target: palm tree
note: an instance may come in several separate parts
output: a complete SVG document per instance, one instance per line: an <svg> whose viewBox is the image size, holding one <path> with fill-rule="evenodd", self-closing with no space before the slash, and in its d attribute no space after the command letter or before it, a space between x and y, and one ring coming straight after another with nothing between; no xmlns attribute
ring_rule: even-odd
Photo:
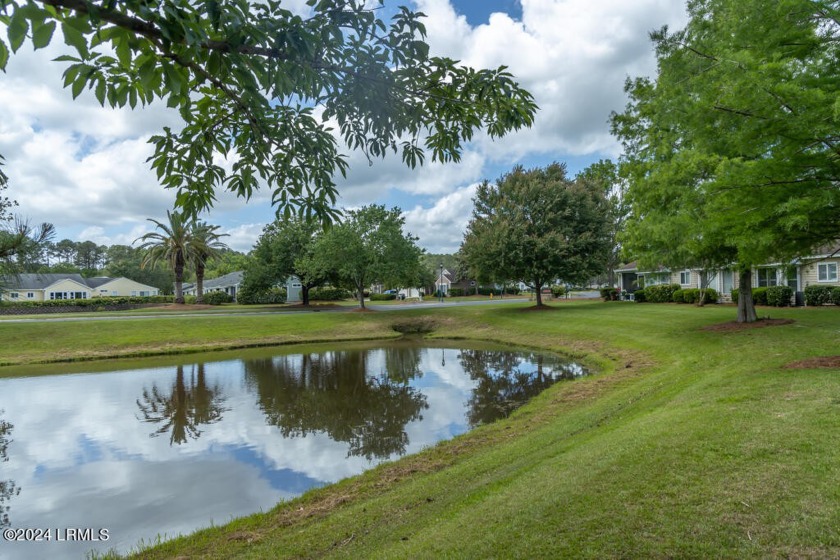
<svg viewBox="0 0 840 560"><path fill-rule="evenodd" d="M192 233L188 250L188 257L192 264L196 275L196 304L203 303L203 283L206 264L209 259L214 258L220 255L221 251L229 247L219 240L229 234L222 234L216 233L220 226L210 225L204 222L198 222L193 224Z"/></svg>
<svg viewBox="0 0 840 560"><path fill-rule="evenodd" d="M154 267L163 262L171 267L175 276L175 303L183 304L184 300L182 287L185 266L189 258L191 243L195 222L187 219L184 215L177 211L167 211L168 224L150 218L147 220L154 223L159 231L148 233L135 240L144 242L138 247L146 251L140 269L150 266Z"/></svg>

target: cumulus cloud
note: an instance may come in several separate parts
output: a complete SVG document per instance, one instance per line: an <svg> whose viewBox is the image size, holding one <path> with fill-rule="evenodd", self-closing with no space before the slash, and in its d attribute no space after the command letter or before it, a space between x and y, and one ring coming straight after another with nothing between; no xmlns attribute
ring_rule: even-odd
<svg viewBox="0 0 840 560"><path fill-rule="evenodd" d="M485 178L497 177L525 158L531 166L537 162L591 157L592 161L617 155L619 147L608 131L608 115L626 104L622 86L626 77L654 73L654 61L647 33L665 24L679 28L685 21L683 0L521 0L521 18L499 13L474 20L486 23L474 26L456 10L470 0L415 0L416 7L428 15L425 21L432 53L456 58L473 67L491 68L505 64L541 106L534 127L493 141L481 133L467 146L460 164L430 164L411 170L395 155L369 164L362 154L348 151L350 168L347 178L337 178L341 206L354 207L387 200L407 208L424 196L430 201L409 211L415 233L427 247L458 247L448 238L459 238L470 209L466 188ZM137 110L101 108L89 90L74 101L61 83L62 64L50 61L65 50L59 39L46 49L33 52L29 44L11 58L0 85L0 153L7 157L4 169L11 179L9 194L20 202L20 211L35 221L50 221L57 225L60 237L80 238L83 231L100 241L130 241L148 216L162 219L174 201L174 193L161 187L145 161L153 150L146 140L165 126L178 127L179 115L160 102ZM248 249L264 223L273 219L269 192L263 188L248 203L230 193L219 193L214 210L204 217L232 234L232 246ZM311 10L304 0L292 0L287 7L303 17ZM440 196L458 206L460 215L441 206Z"/></svg>
<svg viewBox="0 0 840 560"><path fill-rule="evenodd" d="M477 183L461 188L438 200L430 209L418 205L405 213L407 230L420 238L419 244L431 253L453 253L457 251L463 238L464 232L471 216L473 205L472 199L475 195Z"/></svg>

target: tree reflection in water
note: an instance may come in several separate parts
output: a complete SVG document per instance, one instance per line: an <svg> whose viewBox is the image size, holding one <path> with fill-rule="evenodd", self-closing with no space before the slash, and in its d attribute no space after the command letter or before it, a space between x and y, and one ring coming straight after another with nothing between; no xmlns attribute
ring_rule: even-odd
<svg viewBox="0 0 840 560"><path fill-rule="evenodd" d="M334 440L349 444L348 456L362 456L369 460L387 458L395 454L403 455L409 442L405 427L409 421L422 420L421 411L428 408L426 397L408 385L409 381L420 374L420 348L390 348L385 351L385 370L378 375L368 375L369 360L375 351L336 351L292 357L288 356L245 361L245 382L257 393L258 403L269 424L279 427L283 437L300 437L313 433L324 433Z"/></svg>
<svg viewBox="0 0 840 560"><path fill-rule="evenodd" d="M562 361L558 358L537 353L475 350L460 350L459 359L464 370L477 384L468 405L467 417L471 427L486 424L508 416L517 408L525 403L531 398L561 379L574 379L587 373L580 365ZM534 371L523 371L522 363L530 363Z"/></svg>
<svg viewBox="0 0 840 560"><path fill-rule="evenodd" d="M221 388L217 385L209 387L206 381L204 364L198 364L193 366L189 379L185 379L184 366L177 366L175 381L168 391L160 390L155 383L150 390L144 388L142 398L136 401L144 421L163 425L149 435L153 437L170 432L170 445L185 443L188 438L197 439L201 433L200 426L214 423L222 419L222 413L226 410L223 406L224 399L221 393Z"/></svg>
<svg viewBox="0 0 840 560"><path fill-rule="evenodd" d="M20 493L20 489L13 480L0 480L0 528L7 527L10 525L9 511L10 511L9 500ZM11 441L10 437L13 425L0 418L0 462L8 462L7 448ZM4 411L0 410L1 415Z"/></svg>

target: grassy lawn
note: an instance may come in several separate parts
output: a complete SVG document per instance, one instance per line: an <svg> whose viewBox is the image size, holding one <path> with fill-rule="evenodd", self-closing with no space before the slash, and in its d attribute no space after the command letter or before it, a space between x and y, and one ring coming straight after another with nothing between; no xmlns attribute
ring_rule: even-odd
<svg viewBox="0 0 840 560"><path fill-rule="evenodd" d="M840 354L840 308L759 310L759 315L795 319L793 324L733 332L708 331L701 328L734 319L735 308L567 301L546 312L523 311L525 304L390 312L193 318L130 322L74 323L74 330L46 324L0 325L0 362L27 363L49 354L32 349L34 340L50 340L56 351L103 354L109 350L174 349L215 345L394 336L393 324L427 319L435 323L431 337L490 340L568 353L601 369L601 374L552 387L506 420L484 427L420 453L281 504L269 512L252 516L141 552L143 557L283 558L314 557L379 558L567 557L572 558L840 558L840 369L785 369L783 365L809 357Z"/></svg>

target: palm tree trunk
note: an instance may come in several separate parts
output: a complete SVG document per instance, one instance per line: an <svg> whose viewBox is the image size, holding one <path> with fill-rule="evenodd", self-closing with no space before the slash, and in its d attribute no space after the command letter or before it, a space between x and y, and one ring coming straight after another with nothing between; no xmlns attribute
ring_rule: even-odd
<svg viewBox="0 0 840 560"><path fill-rule="evenodd" d="M184 263L182 258L176 260L176 264L174 268L175 280L175 304L184 304L185 302L183 294L183 285Z"/></svg>
<svg viewBox="0 0 840 560"><path fill-rule="evenodd" d="M196 263L195 267L196 279L196 304L203 304L203 283L205 268L203 265Z"/></svg>

